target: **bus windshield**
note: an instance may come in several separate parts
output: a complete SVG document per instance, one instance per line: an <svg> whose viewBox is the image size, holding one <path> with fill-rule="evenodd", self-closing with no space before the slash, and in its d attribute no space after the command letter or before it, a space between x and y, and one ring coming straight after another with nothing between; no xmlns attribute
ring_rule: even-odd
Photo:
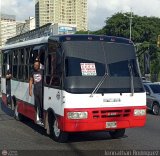
<svg viewBox="0 0 160 156"><path fill-rule="evenodd" d="M65 66L66 64L66 75L67 77L74 76L103 76L105 73L105 63L101 63L94 61L83 59L76 58L70 57L66 57ZM136 78L137 77L139 76L138 71L136 67L136 62L133 58L132 60L118 61L120 62L112 63L108 64L109 72L109 76L114 77L129 77L130 75L129 69L128 66L128 62L131 61L133 69L133 74ZM95 68L93 69L89 69L93 67ZM86 62L88 63L85 63Z"/></svg>
<svg viewBox="0 0 160 156"><path fill-rule="evenodd" d="M102 41L68 41L63 43L65 54L65 68L66 84L68 84L68 88L70 85L74 88L79 88L79 90L88 88L90 90L95 87L95 83L96 85L99 79L100 80L102 76L104 76L107 71L108 75L100 90L113 90L117 90L118 93L121 90L130 90L130 76L129 63L131 66L134 79L135 87L138 88L144 88L140 84L140 78L135 55L134 47L133 45L125 44L113 43L109 43ZM119 81L123 82L121 85L116 83ZM115 83L114 85L114 81L118 81ZM77 79L79 81L76 83ZM116 86L119 88L118 90ZM110 84L107 83L110 82Z"/></svg>

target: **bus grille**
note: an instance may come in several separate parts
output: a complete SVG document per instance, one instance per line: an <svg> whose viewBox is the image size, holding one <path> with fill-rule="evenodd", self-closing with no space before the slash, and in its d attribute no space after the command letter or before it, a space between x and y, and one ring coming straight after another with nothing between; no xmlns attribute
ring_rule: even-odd
<svg viewBox="0 0 160 156"><path fill-rule="evenodd" d="M126 109L122 110L98 110L92 111L92 115L94 119L100 118L104 118L119 117L129 117L131 113L131 110L129 109Z"/></svg>

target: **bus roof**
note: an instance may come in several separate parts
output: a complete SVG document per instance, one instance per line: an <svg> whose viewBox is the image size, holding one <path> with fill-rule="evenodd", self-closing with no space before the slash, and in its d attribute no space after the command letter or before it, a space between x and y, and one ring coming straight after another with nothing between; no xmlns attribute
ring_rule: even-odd
<svg viewBox="0 0 160 156"><path fill-rule="evenodd" d="M73 34L75 35L71 34L73 35L60 35L50 36L50 40L51 39L57 40L61 42L68 41L104 41L109 42L122 43L129 44L133 44L133 42L128 39L120 37L111 36L101 35L95 35L79 34Z"/></svg>
<svg viewBox="0 0 160 156"><path fill-rule="evenodd" d="M133 42L128 39L120 37L111 36L101 35L57 35L53 36L48 36L34 39L25 41L21 41L17 43L11 44L6 44L3 48L2 46L2 50L6 50L13 49L21 47L25 47L31 45L36 45L40 44L47 43L49 39L54 40L56 40L60 42L71 41L103 41L116 43L120 43L129 44L133 45Z"/></svg>
<svg viewBox="0 0 160 156"><path fill-rule="evenodd" d="M2 46L2 50L7 50L21 47L25 47L31 45L41 44L46 43L48 42L48 38L50 37L46 36L48 37L43 37L39 38L26 41L22 41L17 43L12 44L8 44L3 47Z"/></svg>

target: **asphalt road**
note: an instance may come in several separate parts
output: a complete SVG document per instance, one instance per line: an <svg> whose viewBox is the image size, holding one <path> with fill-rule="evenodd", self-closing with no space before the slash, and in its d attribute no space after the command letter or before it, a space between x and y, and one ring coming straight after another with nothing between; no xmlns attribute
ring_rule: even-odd
<svg viewBox="0 0 160 156"><path fill-rule="evenodd" d="M50 155L61 155L56 152L61 152L62 155L67 155L65 154L71 155L71 151L73 155L97 155L97 150L101 153L98 155L109 155L107 152L111 150L118 150L118 152L122 150L137 150L160 150L160 116L155 116L150 113L147 114L147 122L145 126L141 128L126 129L126 134L123 138L117 139L111 139L108 132L102 132L94 133L96 132L74 134L70 135L69 141L66 143L59 143L55 142L50 138L46 135L45 130L37 125L35 125L32 121L28 120L24 122L20 122L15 120L12 116L12 112L2 106L1 105L0 114L0 150L7 150L11 152L10 154L15 156L20 155L32 155L30 154L36 155ZM125 154L119 153L123 155ZM160 156L160 151L159 154Z"/></svg>

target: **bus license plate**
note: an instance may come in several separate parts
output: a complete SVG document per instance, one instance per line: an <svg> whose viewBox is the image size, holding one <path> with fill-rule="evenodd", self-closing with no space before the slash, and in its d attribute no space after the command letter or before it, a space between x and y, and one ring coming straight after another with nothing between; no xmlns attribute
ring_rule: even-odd
<svg viewBox="0 0 160 156"><path fill-rule="evenodd" d="M117 126L117 122L106 122L106 128L116 128Z"/></svg>

